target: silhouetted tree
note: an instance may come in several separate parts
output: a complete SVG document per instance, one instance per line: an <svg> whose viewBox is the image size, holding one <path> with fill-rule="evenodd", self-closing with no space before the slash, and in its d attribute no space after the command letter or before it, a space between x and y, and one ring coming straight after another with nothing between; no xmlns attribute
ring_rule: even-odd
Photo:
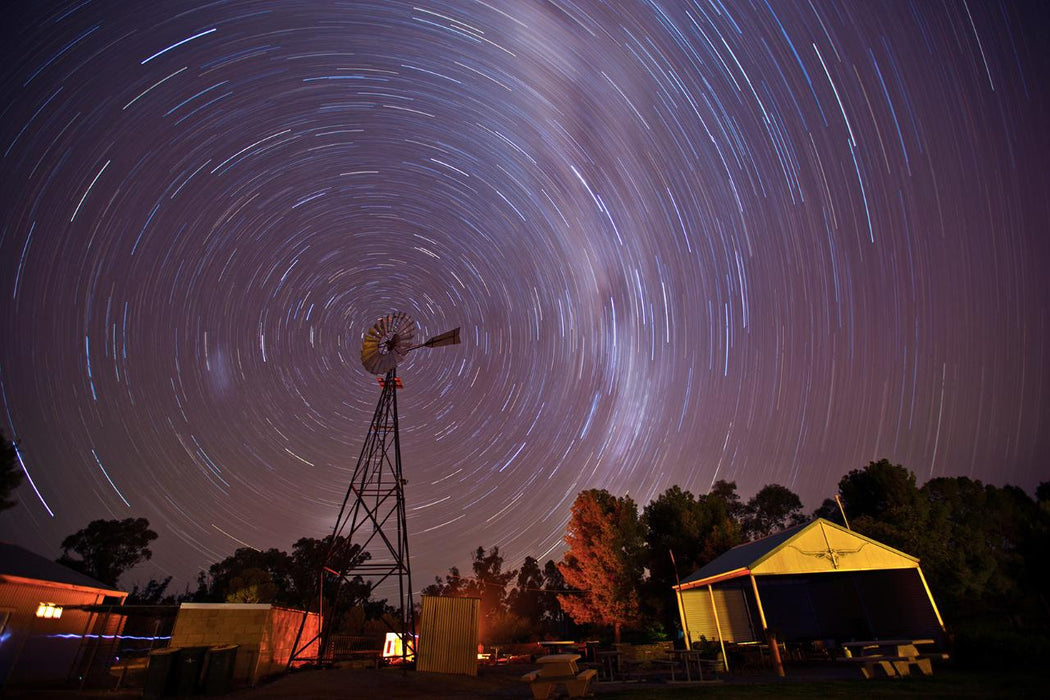
<svg viewBox="0 0 1050 700"><path fill-rule="evenodd" d="M9 498L22 482L23 472L17 465L17 456L14 443L8 441L1 429L0 432L0 511L10 508L17 504L16 500Z"/></svg>
<svg viewBox="0 0 1050 700"><path fill-rule="evenodd" d="M288 603L291 586L292 558L285 552L275 548L263 551L248 547L236 549L233 555L209 567L210 578L209 595L211 600L218 602Z"/></svg>
<svg viewBox="0 0 1050 700"><path fill-rule="evenodd" d="M628 497L616 498L604 490L588 490L580 493L574 503L565 538L568 548L559 567L567 585L580 593L559 595L560 605L576 622L612 626L616 642L620 641L622 627L636 625L639 613L639 590L642 580L644 557L644 527L640 521L635 503Z"/></svg>
<svg viewBox="0 0 1050 700"><path fill-rule="evenodd" d="M839 492L852 528L879 541L911 554L920 552L929 537L926 528L929 504L917 487L915 474L900 465L895 465L884 459L877 462L871 462L865 469L851 471L839 481Z"/></svg>
<svg viewBox="0 0 1050 700"><path fill-rule="evenodd" d="M137 605L147 605L170 604L176 602L176 595L165 595L166 591L172 580L172 575L160 580L150 578L144 588L140 588L138 584L134 585L126 600L126 604Z"/></svg>
<svg viewBox="0 0 1050 700"><path fill-rule="evenodd" d="M742 524L743 535L746 540L756 539L805 522L802 503L798 495L786 487L776 484L770 484L765 486L752 497L745 506Z"/></svg>
<svg viewBox="0 0 1050 700"><path fill-rule="evenodd" d="M153 555L148 545L159 536L150 529L148 520L144 518L121 520L94 520L86 527L65 538L61 545L64 552L58 562L114 587L122 574L142 562L150 559ZM70 556L71 551L81 558L75 559Z"/></svg>

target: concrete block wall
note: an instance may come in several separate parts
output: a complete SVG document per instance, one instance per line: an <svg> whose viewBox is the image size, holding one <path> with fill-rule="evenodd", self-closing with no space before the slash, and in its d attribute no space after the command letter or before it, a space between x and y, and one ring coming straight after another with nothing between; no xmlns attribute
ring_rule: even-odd
<svg viewBox="0 0 1050 700"><path fill-rule="evenodd" d="M283 671L287 665L303 615L302 611L276 607L264 604L184 604L180 607L170 643L172 647L238 645L234 671L234 680L254 683L263 676ZM303 631L304 641L316 636L319 626L317 614L311 614Z"/></svg>

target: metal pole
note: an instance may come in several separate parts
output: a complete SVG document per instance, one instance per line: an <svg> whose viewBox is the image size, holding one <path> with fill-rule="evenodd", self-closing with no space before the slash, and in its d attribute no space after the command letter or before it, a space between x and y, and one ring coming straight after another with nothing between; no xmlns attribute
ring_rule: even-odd
<svg viewBox="0 0 1050 700"><path fill-rule="evenodd" d="M684 604L684 599L682 595L681 584L673 551L669 549L669 553L675 574L676 580L676 594L680 611L680 614L683 626L684 640L686 645L686 649L692 649L692 644L691 635L689 634L686 610Z"/></svg>
<svg viewBox="0 0 1050 700"><path fill-rule="evenodd" d="M749 575L759 611L763 629L767 643L770 646L774 667L779 677L784 677L785 673L779 651L779 648L775 634L769 629L754 575Z"/></svg>
<svg viewBox="0 0 1050 700"><path fill-rule="evenodd" d="M713 588L710 583L708 587L712 609L720 644L723 661L723 664L727 673L729 672L728 656L725 651L724 641L713 593Z"/></svg>
<svg viewBox="0 0 1050 700"><path fill-rule="evenodd" d="M847 518L841 501L840 494L836 493L834 499L838 506L844 522L845 526L847 530L851 530L849 523Z"/></svg>

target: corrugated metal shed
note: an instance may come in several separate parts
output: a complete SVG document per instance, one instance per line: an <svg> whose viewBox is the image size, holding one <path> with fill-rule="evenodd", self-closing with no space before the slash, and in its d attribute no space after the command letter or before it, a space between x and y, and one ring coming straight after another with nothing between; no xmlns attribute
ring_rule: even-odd
<svg viewBox="0 0 1050 700"><path fill-rule="evenodd" d="M819 517L813 521L733 548L715 559L681 582L679 590L686 590L737 576L812 573L835 571L864 571L890 569L919 568L918 559L824 519Z"/></svg>
<svg viewBox="0 0 1050 700"><path fill-rule="evenodd" d="M734 642L761 640L771 628L779 631L781 641L832 638L941 637L944 626L923 576L918 559L824 519L819 519L733 548L675 586L679 596L680 614L691 643L703 638Z"/></svg>
<svg viewBox="0 0 1050 700"><path fill-rule="evenodd" d="M423 596L417 657L417 670L423 671L477 676L477 653L480 598L457 598L433 596Z"/></svg>
<svg viewBox="0 0 1050 700"><path fill-rule="evenodd" d="M102 643L98 635L119 635L124 618L86 609L103 603L121 604L127 594L14 544L0 543L0 688L72 684L75 688L88 672ZM49 604L63 609L60 617L36 617L40 604ZM101 656L96 661L106 662Z"/></svg>

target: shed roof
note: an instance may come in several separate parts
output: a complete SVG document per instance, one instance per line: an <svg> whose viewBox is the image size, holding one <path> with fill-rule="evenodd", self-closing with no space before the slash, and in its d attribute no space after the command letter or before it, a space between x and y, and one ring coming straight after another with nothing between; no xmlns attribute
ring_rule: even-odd
<svg viewBox="0 0 1050 700"><path fill-rule="evenodd" d="M27 579L40 582L73 586L126 596L126 592L117 589L83 574L12 543L0 542L0 579Z"/></svg>
<svg viewBox="0 0 1050 700"><path fill-rule="evenodd" d="M918 559L822 518L818 518L809 523L793 527L758 540L738 545L716 558L681 582L676 590L686 590L745 575L783 575L790 574L911 568L918 568Z"/></svg>

